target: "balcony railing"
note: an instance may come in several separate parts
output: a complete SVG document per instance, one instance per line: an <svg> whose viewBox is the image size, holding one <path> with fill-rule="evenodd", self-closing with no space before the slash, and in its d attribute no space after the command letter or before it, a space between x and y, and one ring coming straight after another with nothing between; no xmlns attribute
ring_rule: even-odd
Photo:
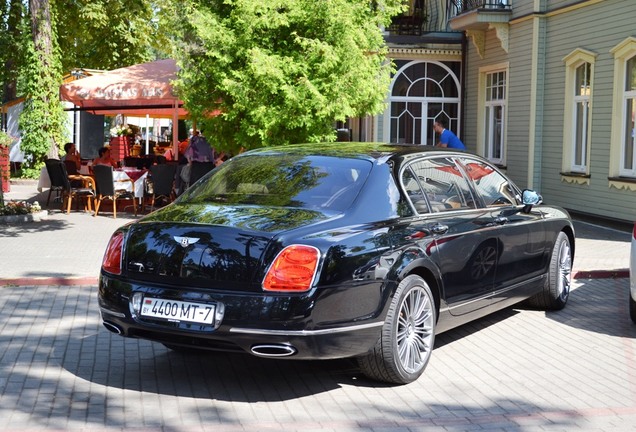
<svg viewBox="0 0 636 432"><path fill-rule="evenodd" d="M458 14L467 12L478 9L505 9L510 10L512 6L511 5L511 0L449 0L452 9L456 10Z"/></svg>
<svg viewBox="0 0 636 432"><path fill-rule="evenodd" d="M416 36L420 37L429 34L440 32L450 32L455 31L449 25L450 21L459 16L471 11L495 12L498 13L501 11L511 12L512 8L512 0L415 0L410 11L404 14L393 18L392 23L387 29L390 35L401 35Z"/></svg>

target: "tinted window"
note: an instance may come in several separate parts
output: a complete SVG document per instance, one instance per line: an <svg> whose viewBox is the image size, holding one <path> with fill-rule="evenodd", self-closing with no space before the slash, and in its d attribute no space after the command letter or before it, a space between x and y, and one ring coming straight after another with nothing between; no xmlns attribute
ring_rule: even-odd
<svg viewBox="0 0 636 432"><path fill-rule="evenodd" d="M350 206L362 187L372 167L371 162L357 159L270 153L260 153L235 157L214 170L207 180L196 186L187 190L178 201L191 203L212 202L229 204L260 205L342 211Z"/></svg>
<svg viewBox="0 0 636 432"><path fill-rule="evenodd" d="M476 208L468 183L461 172L450 157L415 161L403 172L402 179L406 192L410 196L416 210L421 213L425 211L422 200L426 200L428 205L426 209L435 212L462 209ZM418 186L421 196L417 195Z"/></svg>
<svg viewBox="0 0 636 432"><path fill-rule="evenodd" d="M462 158L460 161L463 168L469 177L473 182L478 194L487 206L513 205L517 204L516 196L518 193L513 185L501 174L489 165L480 161L476 160Z"/></svg>

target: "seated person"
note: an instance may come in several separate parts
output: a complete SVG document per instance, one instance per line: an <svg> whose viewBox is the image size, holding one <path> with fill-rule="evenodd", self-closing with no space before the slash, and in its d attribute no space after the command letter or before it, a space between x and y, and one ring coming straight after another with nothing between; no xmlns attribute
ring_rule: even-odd
<svg viewBox="0 0 636 432"><path fill-rule="evenodd" d="M61 161L70 161L74 162L77 168L77 171L79 171L81 167L81 158L79 153L76 148L75 144L69 142L64 145L64 150L66 154L62 157Z"/></svg>
<svg viewBox="0 0 636 432"><path fill-rule="evenodd" d="M117 163L111 158L110 153L110 147L103 147L98 150L98 157L93 160L93 166L98 165L104 165L111 166L116 169Z"/></svg>

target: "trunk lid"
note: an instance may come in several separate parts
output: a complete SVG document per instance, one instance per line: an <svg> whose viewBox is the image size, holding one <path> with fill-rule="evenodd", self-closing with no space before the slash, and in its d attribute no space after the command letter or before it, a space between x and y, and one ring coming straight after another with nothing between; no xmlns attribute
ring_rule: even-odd
<svg viewBox="0 0 636 432"><path fill-rule="evenodd" d="M270 243L279 233L312 223L323 221L329 218L328 214L304 209L242 206L221 206L206 204L176 204L154 213L137 223L131 225L128 231L123 261L126 274L134 280L189 287L203 287L226 290L247 291L260 291L260 285L269 262L273 257L263 258ZM276 247L271 249L272 255L280 249Z"/></svg>

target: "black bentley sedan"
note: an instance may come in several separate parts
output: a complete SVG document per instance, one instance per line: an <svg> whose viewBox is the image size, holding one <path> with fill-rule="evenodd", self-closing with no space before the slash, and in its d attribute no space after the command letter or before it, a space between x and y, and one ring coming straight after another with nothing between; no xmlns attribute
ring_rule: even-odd
<svg viewBox="0 0 636 432"><path fill-rule="evenodd" d="M108 330L126 336L157 341L174 350L214 350L250 353L260 357L299 359L357 358L362 372L372 378L393 383L407 383L419 378L428 363L436 334L522 301L547 310L563 309L568 299L575 237L571 221L565 209L542 204L538 193L518 188L492 164L470 153L420 146L405 146L370 143L339 143L266 148L243 153L211 171L171 204L115 231L106 249L99 283L99 304L103 323Z"/></svg>

